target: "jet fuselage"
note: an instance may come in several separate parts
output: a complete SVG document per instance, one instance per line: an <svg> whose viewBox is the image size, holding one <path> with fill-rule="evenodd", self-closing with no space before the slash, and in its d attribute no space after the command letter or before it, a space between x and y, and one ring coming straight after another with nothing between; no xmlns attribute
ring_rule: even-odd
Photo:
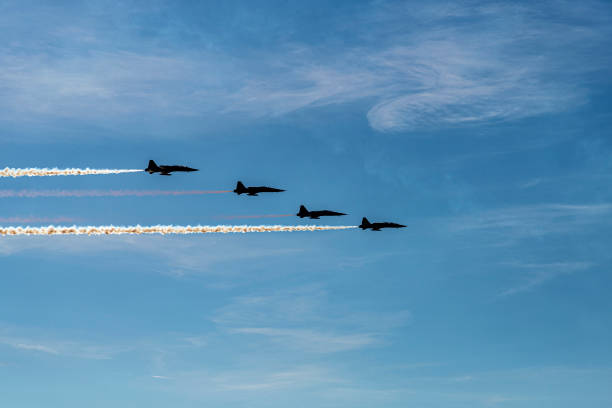
<svg viewBox="0 0 612 408"><path fill-rule="evenodd" d="M198 169L191 168L186 166L174 165L158 165L152 160L150 160L148 167L144 170L150 174L159 173L162 175L169 176L171 172L189 172L198 171Z"/></svg>
<svg viewBox="0 0 612 408"><path fill-rule="evenodd" d="M299 211L296 215L301 218L308 217L312 219L318 219L322 216L340 216L347 215L344 213L336 212L328 210L314 210L308 211L304 205L301 205Z"/></svg>
<svg viewBox="0 0 612 408"><path fill-rule="evenodd" d="M260 193L267 192L282 192L286 190L263 186L257 186L245 187L241 181L238 181L236 187L233 192L239 195L244 194L251 196L256 196Z"/></svg>
<svg viewBox="0 0 612 408"><path fill-rule="evenodd" d="M405 225L389 222L385 222L371 223L364 217L360 226L359 224L359 227L363 230L370 229L374 231L379 231L383 228L402 228L406 227Z"/></svg>

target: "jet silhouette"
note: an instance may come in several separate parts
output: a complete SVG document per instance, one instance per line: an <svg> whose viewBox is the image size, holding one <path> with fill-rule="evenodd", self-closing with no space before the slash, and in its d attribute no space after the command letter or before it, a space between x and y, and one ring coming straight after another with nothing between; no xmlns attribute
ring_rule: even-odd
<svg viewBox="0 0 612 408"><path fill-rule="evenodd" d="M340 216L347 215L344 213L336 212L327 210L309 211L308 211L304 205L301 205L299 211L296 215L300 217L300 218L309 217L312 219L319 219L320 216Z"/></svg>
<svg viewBox="0 0 612 408"><path fill-rule="evenodd" d="M159 166L152 160L150 160L148 166L148 167L144 170L150 174L156 173L160 173L160 175L168 176L172 175L170 173L175 171L182 172L189 172L198 171L198 169L191 168L186 166L174 165L163 165Z"/></svg>
<svg viewBox="0 0 612 408"><path fill-rule="evenodd" d="M362 230L371 229L374 231L379 231L383 228L402 228L407 226L395 223L386 222L376 223L370 223L365 216L362 220L362 222L359 226Z"/></svg>
<svg viewBox="0 0 612 408"><path fill-rule="evenodd" d="M245 187L241 181L237 181L236 189L232 191L239 195L244 193L250 196L256 196L260 193L265 192L282 192L286 190L263 186L253 187Z"/></svg>

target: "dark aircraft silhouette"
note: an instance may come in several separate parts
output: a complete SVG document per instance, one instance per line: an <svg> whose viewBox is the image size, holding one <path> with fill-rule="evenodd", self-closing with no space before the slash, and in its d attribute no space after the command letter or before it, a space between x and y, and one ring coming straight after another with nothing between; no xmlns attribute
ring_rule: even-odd
<svg viewBox="0 0 612 408"><path fill-rule="evenodd" d="M362 222L359 226L362 230L371 229L374 231L379 231L383 228L400 228L407 227L404 225L388 222L374 223L370 223L365 216L362 220Z"/></svg>
<svg viewBox="0 0 612 408"><path fill-rule="evenodd" d="M239 195L244 193L250 196L256 196L260 193L265 192L282 192L286 190L263 186L253 187L245 187L241 181L237 181L236 189L233 192Z"/></svg>
<svg viewBox="0 0 612 408"><path fill-rule="evenodd" d="M150 160L148 166L148 167L144 170L150 174L156 173L160 173L160 175L170 176L170 173L175 171L182 172L189 172L198 171L198 169L191 168L186 166L172 165L163 165L159 166L152 160Z"/></svg>
<svg viewBox="0 0 612 408"><path fill-rule="evenodd" d="M319 219L320 216L340 216L347 215L343 213L326 210L310 211L308 211L304 205L301 205L299 211L296 215L300 217L300 218L309 217L312 219Z"/></svg>

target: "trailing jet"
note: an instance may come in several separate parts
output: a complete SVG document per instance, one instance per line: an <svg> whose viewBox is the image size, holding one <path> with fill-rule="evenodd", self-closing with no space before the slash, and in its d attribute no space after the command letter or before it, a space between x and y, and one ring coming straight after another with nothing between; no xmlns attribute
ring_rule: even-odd
<svg viewBox="0 0 612 408"><path fill-rule="evenodd" d="M301 205L299 211L296 215L300 217L300 218L309 217L312 219L319 219L320 216L340 216L347 215L344 213L336 212L327 210L309 211L308 211L304 205Z"/></svg>
<svg viewBox="0 0 612 408"><path fill-rule="evenodd" d="M162 165L158 166L153 160L150 160L148 166L148 167L144 170L150 174L156 173L160 173L160 175L170 176L170 173L175 171L182 172L189 172L198 171L198 169L191 168L186 166L174 165Z"/></svg>
<svg viewBox="0 0 612 408"><path fill-rule="evenodd" d="M244 193L250 196L256 196L260 193L265 192L282 192L286 190L263 186L253 187L245 187L241 181L237 181L236 189L232 191L239 195Z"/></svg>
<svg viewBox="0 0 612 408"><path fill-rule="evenodd" d="M362 230L371 229L374 231L379 231L383 228L400 228L407 227L404 225L388 222L374 223L370 223L365 216L362 220L362 222L359 226Z"/></svg>

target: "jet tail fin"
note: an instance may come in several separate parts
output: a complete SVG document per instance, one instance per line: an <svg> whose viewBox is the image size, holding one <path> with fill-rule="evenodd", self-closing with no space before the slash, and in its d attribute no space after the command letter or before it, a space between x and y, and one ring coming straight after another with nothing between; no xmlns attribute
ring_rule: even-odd
<svg viewBox="0 0 612 408"><path fill-rule="evenodd" d="M158 165L153 161L155 160L149 160L148 167L144 170L151 174L157 171L160 171L160 169Z"/></svg>
<svg viewBox="0 0 612 408"><path fill-rule="evenodd" d="M368 221L369 220L365 217L362 218L362 222L359 226L362 230L366 230L367 228L371 228L372 226L372 224Z"/></svg>
<svg viewBox="0 0 612 408"><path fill-rule="evenodd" d="M308 215L309 213L309 212L304 205L300 205L299 211L297 215L302 218Z"/></svg>
<svg viewBox="0 0 612 408"><path fill-rule="evenodd" d="M244 185L241 181L238 181L235 188L234 192L239 195L247 192L248 191Z"/></svg>

